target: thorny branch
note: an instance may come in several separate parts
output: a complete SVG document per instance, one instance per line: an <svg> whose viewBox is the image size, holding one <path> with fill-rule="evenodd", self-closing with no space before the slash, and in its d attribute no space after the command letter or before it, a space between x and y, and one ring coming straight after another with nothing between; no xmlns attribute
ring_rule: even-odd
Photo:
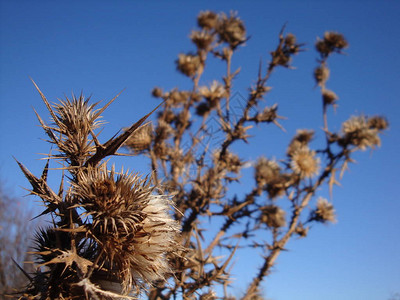
<svg viewBox="0 0 400 300"><path fill-rule="evenodd" d="M57 194L47 184L47 170L39 179L17 162L32 186L31 193L41 198L47 209L41 214L51 214L54 225L37 231L34 252L41 267L35 274L20 299L108 299L140 297L146 294L149 299L236 299L229 294L228 286L235 284L231 277L232 258L244 248L265 249L260 269L248 286L242 299L260 299L260 284L269 274L279 255L294 235L306 237L311 222L335 222L334 206L326 198L317 198L319 187L326 183L332 193L333 184L338 184L337 171L342 175L352 161L352 152L380 146L379 134L389 126L383 117L356 116L344 122L340 131L331 132L328 126L328 109L336 107L337 95L326 87L329 77L328 58L335 53L340 53L349 45L340 33L328 32L315 43L318 56L314 76L321 93L323 128L326 143L321 149L311 149L310 144L314 137L314 130L299 129L288 144L287 150L278 161L263 156L251 163L233 152L232 145L240 142L251 143L249 132L254 125L275 125L284 131L278 120L285 118L278 114L278 104L259 108L270 90L269 81L275 70L282 67L290 69L293 56L302 51L303 44L297 42L295 35L281 31L277 45L266 65L261 62L254 86L250 87L242 110L234 114L232 109L234 84L240 69L232 71L235 54L248 39L244 23L234 14L200 12L197 21L200 28L189 35L197 50L186 54L180 53L176 62L177 69L191 81L192 89L164 91L157 87L151 94L162 101L153 111L103 144L99 142L100 115L115 98L100 109L94 109L98 103L89 105L82 95L52 106L35 84L55 124L47 125L37 113L40 124L58 151L57 155L49 155L46 170L50 159L62 160L71 182L66 190L63 181ZM134 155L146 155L149 159L152 180L108 167L104 159L115 154L122 145ZM226 70L221 79L204 86L202 79L211 57L220 61ZM251 166L254 170L253 184L244 191L235 192L234 184L241 181L243 169ZM144 123L159 106L156 121ZM216 295L217 287L221 287L224 295ZM311 214L305 215L305 208L310 208Z"/></svg>

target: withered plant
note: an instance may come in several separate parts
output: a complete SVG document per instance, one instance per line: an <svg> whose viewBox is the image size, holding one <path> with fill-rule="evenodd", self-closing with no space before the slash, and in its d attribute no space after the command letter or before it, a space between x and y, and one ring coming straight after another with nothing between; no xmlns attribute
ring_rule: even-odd
<svg viewBox="0 0 400 300"><path fill-rule="evenodd" d="M284 131L282 117L278 111L278 104L268 104L269 80L277 68L291 69L293 56L304 50L304 45L297 40L294 34L284 32L284 27L278 37L278 43L267 63L260 63L259 70L254 84L249 87L247 96L242 94L244 100L238 106L234 84L240 69L232 70L234 53L249 40L243 21L233 13L229 15L206 11L200 13L197 20L198 29L191 32L190 38L194 45L194 51L179 54L176 64L178 70L190 80L192 87L184 91L177 88L166 91L156 86L151 94L164 102L156 122L145 126L130 137L125 145L132 153L147 155L151 163L154 182L163 182L170 193L176 193L175 200L176 210L174 216L181 226L182 245L190 250L173 259L175 274L168 282L157 282L150 290L149 299L169 299L177 296L185 299L198 298L204 299L233 298L226 287L235 285L231 275L232 258L244 248L263 253L261 267L254 271L254 278L248 282L247 290L241 299L260 299L260 282L270 273L278 256L292 237L306 237L312 222L326 223L335 221L335 210L332 203L317 194L321 186L328 185L331 192L334 184L338 183L351 160L353 152L381 145L379 134L389 126L386 119L379 116L355 116L344 122L340 131L334 132L328 125L328 110L335 108L338 96L326 87L330 72L327 61L332 55L340 54L349 46L343 35L335 32L327 32L316 41L317 63L314 72L315 82L321 93L322 121L322 148L312 149L309 143L314 139L315 131L311 129L299 129L288 144L286 153L276 156L280 160L270 157L261 157L255 161L249 161L245 154L233 152L236 145L245 142L251 146L252 127L276 126ZM221 63L226 71L222 78L211 81L205 72L207 63ZM253 185L241 186L238 192L237 183L243 181L249 167L253 168Z"/></svg>
<svg viewBox="0 0 400 300"><path fill-rule="evenodd" d="M231 70L234 53L248 41L245 24L234 14L226 15L208 11L200 13L197 20L199 28L189 35L196 50L180 54L176 62L178 71L187 76L193 86L189 90L155 88L151 94L161 100L155 122L144 123L149 114L105 143L100 143L98 135L101 125L101 113L114 99L99 109L82 96L63 100L53 106L37 88L51 115L53 124L49 125L38 116L39 121L55 148L49 156L42 175L38 177L32 174L19 162L20 167L32 185L31 193L41 198L47 207L42 214L51 214L52 225L37 232L34 253L39 265L21 299L120 299L131 298L166 299L235 299L229 293L228 286L233 284L230 268L233 256L246 247L255 251L263 250L262 265L256 270L242 299L260 299L260 284L270 272L277 258L292 237L306 237L312 222L335 222L335 210L332 203L318 194L319 188L326 184L331 192L353 159L353 152L380 146L379 134L389 126L386 119L379 116L352 116L337 133L328 126L328 110L335 108L338 96L326 87L330 72L327 61L333 54L340 54L349 45L342 34L327 31L316 43L317 61L314 76L321 93L323 147L316 149L310 147L316 131L309 129L299 129L288 144L286 153L279 154L279 160L264 156L251 163L245 155L234 153L234 145L242 142L251 143L251 127L271 125L284 130L277 104L264 104L270 90L269 80L277 68L291 68L293 56L302 51L304 46L290 33L280 32L277 45L266 65L261 62L254 85L250 86L242 110L233 112L234 81L241 70ZM149 176L144 178L122 170L118 171L104 159L115 154L122 145L133 155L146 155L149 160ZM226 72L222 78L207 85L201 80L210 57L225 65ZM50 160L58 160L65 175L58 191L53 191L46 182ZM244 168L253 168L253 183L240 192L235 192L234 185L243 179ZM216 123L219 127L220 140L215 145L210 143Z"/></svg>

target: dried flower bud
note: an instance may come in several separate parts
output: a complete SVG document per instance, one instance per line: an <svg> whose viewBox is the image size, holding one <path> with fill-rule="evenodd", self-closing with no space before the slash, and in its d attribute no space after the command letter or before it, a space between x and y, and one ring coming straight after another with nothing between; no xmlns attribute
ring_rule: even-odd
<svg viewBox="0 0 400 300"><path fill-rule="evenodd" d="M210 108L215 108L218 102L227 95L224 86L220 83L217 81L215 79L210 87L204 86L199 88L199 94L203 96L208 102Z"/></svg>
<svg viewBox="0 0 400 300"><path fill-rule="evenodd" d="M185 75L189 77L194 77L198 71L200 69L201 65L200 57L196 55L190 54L179 54L178 59L176 62L177 64L177 69Z"/></svg>
<svg viewBox="0 0 400 300"><path fill-rule="evenodd" d="M173 89L168 95L168 101L175 107L187 102L190 95L190 93L186 91L180 91L177 89Z"/></svg>
<svg viewBox="0 0 400 300"><path fill-rule="evenodd" d="M164 140L169 138L169 137L173 132L173 130L170 125L166 122L162 120L159 120L158 125L155 130L155 142L157 143Z"/></svg>
<svg viewBox="0 0 400 300"><path fill-rule="evenodd" d="M296 45L296 36L294 34L290 33L288 33L285 38L285 44L289 45L287 46L292 46Z"/></svg>
<svg viewBox="0 0 400 300"><path fill-rule="evenodd" d="M192 31L190 37L194 44L200 49L208 51L210 48L210 46L214 40L214 36L208 32L206 31Z"/></svg>
<svg viewBox="0 0 400 300"><path fill-rule="evenodd" d="M256 119L257 122L268 122L266 123L274 122L278 117L277 112L278 106L279 105L275 104L271 107L265 107L262 113L257 114Z"/></svg>
<svg viewBox="0 0 400 300"><path fill-rule="evenodd" d="M371 127L368 121L370 120L364 116L353 116L348 120L343 123L342 127L343 137L339 140L339 144L344 147L349 145L353 145L362 150L364 150L368 147L374 148L376 146L380 146L380 139L378 135L379 129L374 127ZM378 126L387 126L387 122L378 121L382 123ZM376 126L377 119L370 122Z"/></svg>
<svg viewBox="0 0 400 300"><path fill-rule="evenodd" d="M280 174L280 168L276 161L267 159L267 158L262 157L260 158L259 158L256 164L255 171L255 177L258 187L262 187L276 180L277 176L278 178Z"/></svg>
<svg viewBox="0 0 400 300"><path fill-rule="evenodd" d="M149 149L152 141L152 128L151 123L147 123L136 130L127 140L124 144L124 146L128 148L130 150L134 152L132 153L138 154Z"/></svg>
<svg viewBox="0 0 400 300"><path fill-rule="evenodd" d="M380 131L388 128L389 124L386 118L379 116L374 116L368 119L368 126L372 129L376 129Z"/></svg>
<svg viewBox="0 0 400 300"><path fill-rule="evenodd" d="M222 13L221 22L218 28L218 33L221 41L228 43L233 50L235 48L246 41L246 30L243 22L237 17L233 14L229 17Z"/></svg>
<svg viewBox="0 0 400 300"><path fill-rule="evenodd" d="M271 64L274 65L278 65L286 67L289 67L289 64L291 60L291 57L301 51L301 48L302 44L296 44L296 37L292 34L290 33L286 35L286 37L282 40L281 38L281 42L276 50L271 52L272 60Z"/></svg>
<svg viewBox="0 0 400 300"><path fill-rule="evenodd" d="M198 25L202 28L203 28L207 30L215 29L217 27L218 21L218 16L216 13L209 11L201 11L197 19L198 23Z"/></svg>
<svg viewBox="0 0 400 300"><path fill-rule="evenodd" d="M313 130L299 129L296 133L288 147L288 148L287 152L288 156L292 156L295 152L305 146L308 146L308 144L312 139L314 135L314 131Z"/></svg>
<svg viewBox="0 0 400 300"><path fill-rule="evenodd" d="M316 82L319 86L323 86L329 78L330 72L329 68L328 68L325 66L319 66L315 68L314 73L314 77L316 81Z"/></svg>
<svg viewBox="0 0 400 300"><path fill-rule="evenodd" d="M303 147L294 152L291 157L291 166L292 170L302 178L309 177L309 178L313 177L318 174L320 159L315 157L316 152L311 150L304 146Z"/></svg>
<svg viewBox="0 0 400 300"><path fill-rule="evenodd" d="M158 87L155 87L152 91L152 96L156 98L158 98L162 97L163 93L162 89Z"/></svg>
<svg viewBox="0 0 400 300"><path fill-rule="evenodd" d="M323 40L319 39L317 40L316 47L317 51L323 56L327 57L330 53L335 52L339 52L343 49L348 47L348 44L343 35L339 33L333 32L325 32Z"/></svg>
<svg viewBox="0 0 400 300"><path fill-rule="evenodd" d="M338 96L332 91L327 89L322 92L323 101L324 105L332 105L336 103L336 100L338 100Z"/></svg>
<svg viewBox="0 0 400 300"><path fill-rule="evenodd" d="M121 279L125 290L133 284L150 283L157 279L164 279L163 274L170 271L166 257L166 254L176 247L175 238L179 231L179 225L168 215L170 201L167 196L154 194L155 187L151 187L147 179L142 180L137 174L115 173L114 168L107 170L106 163L99 167L89 167L84 172L80 172L77 179L73 184L73 194L82 208L90 216L91 222L87 223L88 230L87 234L100 244L106 258L104 262L112 268L118 270L116 277Z"/></svg>
<svg viewBox="0 0 400 300"><path fill-rule="evenodd" d="M204 116L205 116L209 113L211 109L208 103L200 103L196 108L196 114L203 117Z"/></svg>
<svg viewBox="0 0 400 300"><path fill-rule="evenodd" d="M309 227L305 228L304 229L303 224L300 223L295 229L295 233L301 237L306 237L308 233Z"/></svg>
<svg viewBox="0 0 400 300"><path fill-rule="evenodd" d="M220 156L220 151L215 151L213 154L213 158L214 164L220 164L221 169L226 169L227 171L235 173L239 173L242 165L243 164L239 157L239 156L227 151L224 156L223 155L221 159Z"/></svg>
<svg viewBox="0 0 400 300"><path fill-rule="evenodd" d="M315 220L315 221L324 223L327 222L336 222L335 211L335 210L332 204L328 202L325 198L320 197L317 201L317 208L311 213L310 220Z"/></svg>
<svg viewBox="0 0 400 300"><path fill-rule="evenodd" d="M95 151L95 147L88 137L94 130L98 128L104 123L100 120L100 117L95 109L96 104L88 105L89 98L85 100L82 94L78 99L73 95L71 100L67 98L54 105L53 104L54 112L53 120L55 124L56 128L48 127L45 128L46 132L49 130L55 131L61 135L52 135L51 142L56 144L58 146L60 153L57 157L68 159L73 166L83 165L86 158L92 155Z"/></svg>
<svg viewBox="0 0 400 300"><path fill-rule="evenodd" d="M260 209L262 213L260 220L261 223L265 223L269 227L277 228L282 227L286 225L285 211L275 205L270 205L260 208Z"/></svg>
<svg viewBox="0 0 400 300"><path fill-rule="evenodd" d="M263 85L258 85L254 88L253 86L251 89L250 93L251 95L256 97L257 99L261 99L265 94L271 90L271 87Z"/></svg>
<svg viewBox="0 0 400 300"><path fill-rule="evenodd" d="M267 191L269 198L273 200L284 195L287 189L288 188L293 184L295 177L291 174L283 173L285 174L280 174L268 183L268 184L265 189Z"/></svg>

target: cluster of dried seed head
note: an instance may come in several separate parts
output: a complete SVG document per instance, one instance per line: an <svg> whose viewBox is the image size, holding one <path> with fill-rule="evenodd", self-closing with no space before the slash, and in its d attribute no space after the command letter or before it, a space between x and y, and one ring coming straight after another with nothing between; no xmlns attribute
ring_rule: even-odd
<svg viewBox="0 0 400 300"><path fill-rule="evenodd" d="M302 178L309 178L313 177L317 175L319 170L320 159L316 155L315 151L311 150L307 147L302 147L292 153L291 158L291 166L292 170Z"/></svg>
<svg viewBox="0 0 400 300"><path fill-rule="evenodd" d="M287 154L289 157L302 148L307 147L308 147L309 142L313 139L314 135L314 131L312 130L301 129L297 130L296 134L291 141L289 145L287 150Z"/></svg>
<svg viewBox="0 0 400 300"><path fill-rule="evenodd" d="M255 168L255 178L257 186L259 193L264 190L268 193L269 198L274 199L283 195L288 187L292 184L293 180L293 176L288 173L283 173L277 162L274 160L270 160L262 157L258 159Z"/></svg>
<svg viewBox="0 0 400 300"><path fill-rule="evenodd" d="M340 137L338 141L341 146L346 147L352 145L364 151L367 147L372 148L376 146L380 146L381 141L380 140L379 133L384 130L387 129L389 124L385 118L379 116L369 117L363 116L354 116L349 119L343 123L342 128L343 135Z"/></svg>
<svg viewBox="0 0 400 300"><path fill-rule="evenodd" d="M339 53L344 49L348 47L348 44L346 40L342 34L334 32L325 32L324 37L323 39L319 39L316 44L316 48L319 53L320 53L322 57L326 57L330 54L334 52L339 52Z"/></svg>
<svg viewBox="0 0 400 300"><path fill-rule="evenodd" d="M326 198L319 197L317 201L317 205L316 209L311 212L310 220L311 220L324 223L327 222L336 222L335 210L332 204L328 202Z"/></svg>
<svg viewBox="0 0 400 300"><path fill-rule="evenodd" d="M199 56L198 55L190 54L179 54L178 59L176 62L178 71L182 72L185 75L189 77L193 77L199 72L201 65L201 61Z"/></svg>
<svg viewBox="0 0 400 300"><path fill-rule="evenodd" d="M78 180L73 185L73 193L75 200L84 211L87 217L86 226L89 237L96 242L105 254L104 263L114 270L118 270L115 276L121 279L125 289L142 282L147 284L157 279L163 279L165 273L169 271L166 255L175 248L175 236L179 231L179 227L173 219L169 216L168 212L171 203L167 196L154 194L154 189L146 179L142 180L138 175L125 173L116 174L113 168L109 171L104 163L101 167L90 167L84 172L79 173Z"/></svg>
<svg viewBox="0 0 400 300"><path fill-rule="evenodd" d="M297 43L296 36L290 33L289 33L285 36L284 37L281 33L280 39L280 43L275 51L272 51L271 54L272 57L271 66L278 66L289 67L293 55L298 54L302 49L302 44Z"/></svg>
<svg viewBox="0 0 400 300"><path fill-rule="evenodd" d="M260 218L260 222L265 224L269 227L274 228L284 227L286 224L286 218L285 216L286 214L284 210L275 205L268 205L261 208L260 207L261 214Z"/></svg>
<svg viewBox="0 0 400 300"><path fill-rule="evenodd" d="M124 145L126 147L135 154L139 154L149 150L153 137L153 129L151 123L147 123L135 131L127 140Z"/></svg>

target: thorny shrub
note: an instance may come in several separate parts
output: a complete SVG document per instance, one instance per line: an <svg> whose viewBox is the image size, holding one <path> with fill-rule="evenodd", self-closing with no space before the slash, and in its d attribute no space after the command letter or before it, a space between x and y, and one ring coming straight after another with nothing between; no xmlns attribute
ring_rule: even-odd
<svg viewBox="0 0 400 300"><path fill-rule="evenodd" d="M48 125L38 116L39 122L57 151L49 156L42 175L36 178L19 162L20 167L32 185L31 193L41 198L47 207L42 214L51 214L53 225L37 231L34 248L38 266L36 273L30 275L30 283L19 299L114 299L144 297L151 299L191 298L210 299L234 299L226 289L232 283L229 266L236 252L246 246L264 250L263 263L250 282L242 299L259 299L261 282L269 273L281 251L292 236L306 237L311 222L335 222L335 211L331 202L317 195L318 188L326 183L331 190L352 160L352 152L380 146L379 134L389 126L386 119L379 116L355 116L344 122L340 131L332 132L328 125L327 111L336 105L338 96L326 86L330 73L327 60L335 53L341 53L349 45L342 34L327 31L316 43L318 57L314 76L321 93L324 147L312 150L310 143L314 137L314 129L299 129L279 160L261 156L254 164L254 184L241 194L230 193L230 186L240 180L247 159L233 152L232 145L250 141L249 129L254 125L275 125L282 129L277 104L262 107L262 101L269 93L268 81L277 68L290 68L293 56L302 51L303 47L293 34L280 31L278 43L266 67L260 66L255 85L250 87L242 110L233 116L231 100L234 80L240 71L231 69L234 53L248 40L245 25L235 14L226 15L208 11L200 13L197 20L199 29L192 31L190 37L196 49L191 53L180 53L176 62L178 71L188 77L192 84L191 90L174 89L168 92L156 87L151 94L161 100L156 121L144 123L151 113L102 145L97 135L102 125L101 114L114 99L101 108L80 96L51 105L37 87L51 115L53 125ZM149 178L117 170L103 159L115 154L122 145L132 154L148 156L151 167ZM59 191L54 191L47 185L47 172L51 158L61 161L70 183L61 182ZM207 87L201 80L208 58L212 56L226 66L226 74ZM222 137L217 145L209 146L210 119L218 120ZM207 219L219 219L221 224L211 239L204 239L203 232L209 230ZM223 248L230 254L224 258L217 256L217 249ZM264 241L251 241L261 231Z"/></svg>

